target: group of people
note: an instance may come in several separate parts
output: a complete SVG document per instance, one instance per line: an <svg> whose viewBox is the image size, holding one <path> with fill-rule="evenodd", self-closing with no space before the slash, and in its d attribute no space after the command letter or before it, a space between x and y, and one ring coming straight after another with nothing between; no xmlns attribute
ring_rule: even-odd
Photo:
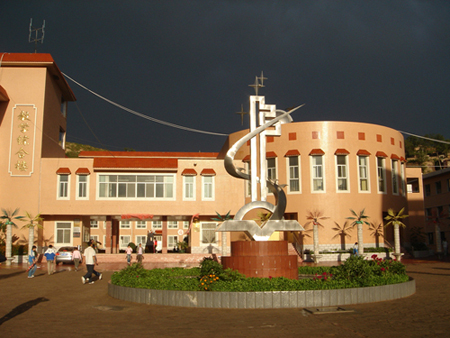
<svg viewBox="0 0 450 338"><path fill-rule="evenodd" d="M72 260L74 261L75 269L77 272L80 263L82 263L84 255L87 272L81 279L83 284L90 283L88 284L93 284L92 275L93 274L97 276L100 281L102 278L102 274L98 272L94 269L96 264L98 265L96 254L95 246L96 244L94 240L90 240L87 247L82 255L78 248L75 248L72 255ZM46 257L47 263L48 274L51 275L55 272L56 258L56 252L52 245L49 245L48 249L45 251L44 256ZM37 268L37 264L38 256L36 246L34 245L28 257L28 261L29 265L28 270L28 278L34 278L34 275Z"/></svg>

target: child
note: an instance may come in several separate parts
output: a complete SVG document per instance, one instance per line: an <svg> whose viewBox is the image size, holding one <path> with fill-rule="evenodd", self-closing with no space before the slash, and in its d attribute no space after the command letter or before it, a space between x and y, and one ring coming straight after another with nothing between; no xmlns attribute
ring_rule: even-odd
<svg viewBox="0 0 450 338"><path fill-rule="evenodd" d="M131 255L133 251L130 245L127 245L129 246L125 249L127 262L128 265L131 265L131 261L132 257Z"/></svg>

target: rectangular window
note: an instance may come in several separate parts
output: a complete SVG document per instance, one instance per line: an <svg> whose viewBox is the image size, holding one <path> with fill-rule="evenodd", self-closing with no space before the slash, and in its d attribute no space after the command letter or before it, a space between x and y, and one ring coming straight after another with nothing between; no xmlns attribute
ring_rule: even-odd
<svg viewBox="0 0 450 338"><path fill-rule="evenodd" d="M431 189L430 184L426 184L424 188L425 190L425 194L426 196L430 196L431 194Z"/></svg>
<svg viewBox="0 0 450 338"><path fill-rule="evenodd" d="M267 175L268 179L270 179L274 181L277 179L276 170L276 158L270 158L268 159L267 160Z"/></svg>
<svg viewBox="0 0 450 338"><path fill-rule="evenodd" d="M90 223L90 228L93 229L97 229L99 228L98 223L98 221L96 220L91 220Z"/></svg>
<svg viewBox="0 0 450 338"><path fill-rule="evenodd" d="M146 221L137 221L136 224L136 229L145 229L147 228Z"/></svg>
<svg viewBox="0 0 450 338"><path fill-rule="evenodd" d="M183 221L183 229L188 229L189 227L190 222L188 221Z"/></svg>
<svg viewBox="0 0 450 338"><path fill-rule="evenodd" d="M392 184L393 194L397 194L399 193L398 178L398 162L397 160L393 160L391 161L392 169Z"/></svg>
<svg viewBox="0 0 450 338"><path fill-rule="evenodd" d="M214 176L202 176L202 199L205 200L213 200L214 198Z"/></svg>
<svg viewBox="0 0 450 338"><path fill-rule="evenodd" d="M347 159L347 155L336 155L336 159L337 181L337 190L340 191L347 191L349 190L348 183L348 170Z"/></svg>
<svg viewBox="0 0 450 338"><path fill-rule="evenodd" d="M386 176L385 163L385 159L381 157L377 157L377 170L378 188L378 192L381 193L386 193Z"/></svg>
<svg viewBox="0 0 450 338"><path fill-rule="evenodd" d="M324 190L324 182L323 161L323 156L321 155L313 155L312 157L311 155L312 165L312 187L313 192L323 192Z"/></svg>
<svg viewBox="0 0 450 338"><path fill-rule="evenodd" d="M167 225L168 229L178 229L178 222L176 221L168 221Z"/></svg>
<svg viewBox="0 0 450 338"><path fill-rule="evenodd" d="M162 221L152 221L152 228L155 229L162 229Z"/></svg>
<svg viewBox="0 0 450 338"><path fill-rule="evenodd" d="M251 179L245 181L247 181L246 187L247 189L247 196L250 196L251 194L252 188L252 184ZM251 163L249 162L246 163L247 171L248 174L251 178Z"/></svg>
<svg viewBox="0 0 450 338"><path fill-rule="evenodd" d="M120 236L120 241L119 245L120 249L125 249L131 241L131 237L129 236Z"/></svg>
<svg viewBox="0 0 450 338"><path fill-rule="evenodd" d="M216 230L217 224L215 223L210 222L212 223L207 222L209 223L201 223L201 235L200 233L201 239L201 243L204 244L210 244L215 243L217 242L215 228Z"/></svg>
<svg viewBox="0 0 450 338"><path fill-rule="evenodd" d="M159 252L162 250L162 236L160 235L155 235L154 237L157 243L156 247L156 251Z"/></svg>
<svg viewBox="0 0 450 338"><path fill-rule="evenodd" d="M62 174L58 175L58 199L69 199L69 175L67 174Z"/></svg>
<svg viewBox="0 0 450 338"><path fill-rule="evenodd" d="M98 235L90 235L90 239L95 241L96 243L99 242L98 239Z"/></svg>
<svg viewBox="0 0 450 338"><path fill-rule="evenodd" d="M368 192L369 190L369 178L368 161L368 157L366 156L358 156L358 164L359 184L359 190L362 192Z"/></svg>
<svg viewBox="0 0 450 338"><path fill-rule="evenodd" d="M292 192L299 192L300 190L299 169L299 157L297 156L287 157L289 173L289 191Z"/></svg>
<svg viewBox="0 0 450 338"><path fill-rule="evenodd" d="M404 197L406 194L406 189L405 184L406 186L405 173L405 164L401 162L400 163L400 178L401 192Z"/></svg>
<svg viewBox="0 0 450 338"><path fill-rule="evenodd" d="M147 236L143 235L145 236L140 235L142 236L136 236L136 246L139 246L139 244L142 244L142 247L145 249L146 242L147 238Z"/></svg>
<svg viewBox="0 0 450 338"><path fill-rule="evenodd" d="M436 183L435 181L436 194L441 194L442 192L442 188L441 181L437 181Z"/></svg>
<svg viewBox="0 0 450 338"><path fill-rule="evenodd" d="M184 186L183 194L183 198L186 200L195 200L195 176L183 176L183 188Z"/></svg>
<svg viewBox="0 0 450 338"><path fill-rule="evenodd" d="M120 229L129 229L131 228L131 224L129 223L132 223L128 220L124 220L126 221L120 221Z"/></svg>
<svg viewBox="0 0 450 338"><path fill-rule="evenodd" d="M87 199L88 197L88 175L77 175L77 199Z"/></svg>
<svg viewBox="0 0 450 338"><path fill-rule="evenodd" d="M56 225L56 237L55 246L70 245L72 240L71 235L72 231L71 230L72 224L69 222L57 222Z"/></svg>
<svg viewBox="0 0 450 338"><path fill-rule="evenodd" d="M410 177L412 178L407 178L407 185L408 193L420 193L419 179L416 177Z"/></svg>
<svg viewBox="0 0 450 338"><path fill-rule="evenodd" d="M426 208L425 211L426 218L427 220L431 220L432 218L432 209L430 208Z"/></svg>
<svg viewBox="0 0 450 338"><path fill-rule="evenodd" d="M167 237L168 241L168 245L167 246L169 250L171 250L177 247L178 237L179 236L170 235L168 236Z"/></svg>
<svg viewBox="0 0 450 338"><path fill-rule="evenodd" d="M127 198L133 198L138 199L142 198L149 199L172 199L174 196L174 175L99 175L98 197L103 198L118 198L122 199Z"/></svg>

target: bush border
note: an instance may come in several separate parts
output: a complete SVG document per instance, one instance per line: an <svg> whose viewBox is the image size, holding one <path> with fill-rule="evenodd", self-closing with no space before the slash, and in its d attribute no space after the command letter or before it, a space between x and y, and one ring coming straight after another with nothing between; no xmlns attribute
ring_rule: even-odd
<svg viewBox="0 0 450 338"><path fill-rule="evenodd" d="M240 309L298 308L307 307L315 307L338 306L376 302L399 299L413 295L416 291L416 284L414 279L410 278L409 282L373 287L324 290L290 291L255 292L223 292L189 291L157 290L132 288L114 285L109 282L108 287L108 293L111 297L121 300L152 305L158 305L184 307Z"/></svg>

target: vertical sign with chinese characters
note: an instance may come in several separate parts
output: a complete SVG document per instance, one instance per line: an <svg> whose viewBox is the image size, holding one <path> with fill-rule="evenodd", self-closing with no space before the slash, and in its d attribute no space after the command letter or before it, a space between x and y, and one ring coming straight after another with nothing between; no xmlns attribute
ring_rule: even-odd
<svg viewBox="0 0 450 338"><path fill-rule="evenodd" d="M35 140L36 128L37 109L34 105L28 104L23 104L14 106L12 113L10 150L9 167L9 172L11 176L29 176L33 173Z"/></svg>

